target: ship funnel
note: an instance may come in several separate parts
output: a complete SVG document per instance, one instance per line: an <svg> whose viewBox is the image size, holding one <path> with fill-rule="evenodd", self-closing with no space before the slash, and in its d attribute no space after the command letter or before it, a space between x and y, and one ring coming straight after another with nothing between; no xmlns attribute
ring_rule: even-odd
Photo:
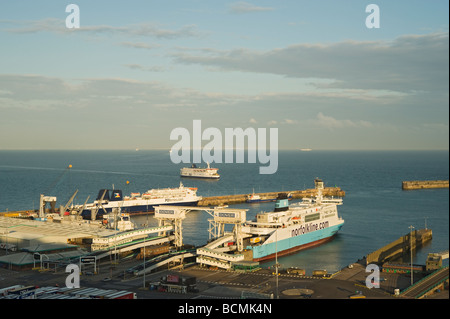
<svg viewBox="0 0 450 319"><path fill-rule="evenodd" d="M285 193L279 193L275 204L275 208L274 210L275 212L286 211L289 209L289 204L288 195Z"/></svg>
<svg viewBox="0 0 450 319"><path fill-rule="evenodd" d="M323 181L321 180L322 179L316 178L314 182L315 182L315 187L318 191L318 189L323 189L324 187Z"/></svg>
<svg viewBox="0 0 450 319"><path fill-rule="evenodd" d="M314 182L315 182L315 187L317 191L316 197L316 201L319 205L321 203L322 199L322 191L324 188L324 184L322 180L318 178L316 178Z"/></svg>

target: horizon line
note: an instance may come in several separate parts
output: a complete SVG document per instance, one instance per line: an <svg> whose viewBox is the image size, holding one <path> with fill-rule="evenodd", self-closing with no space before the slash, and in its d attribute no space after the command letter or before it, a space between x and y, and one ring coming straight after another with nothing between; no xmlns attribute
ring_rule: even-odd
<svg viewBox="0 0 450 319"><path fill-rule="evenodd" d="M82 148L65 149L63 148L59 149L31 148L10 148L4 149L0 148L0 151L130 151L134 152L145 151L165 151L169 152L171 149L163 148L133 148L124 148L110 149L106 148L104 149ZM432 149L326 149L328 148L320 149L311 149L309 152L299 148L282 148L277 151L295 151L308 153L318 151L449 151L449 149L434 148ZM250 151L247 148L243 149L238 149L234 148L232 149L224 149L224 151L228 150L232 150L234 151L239 150ZM192 149L189 151L199 150L201 151L203 149ZM257 151L257 149L249 149L252 151Z"/></svg>

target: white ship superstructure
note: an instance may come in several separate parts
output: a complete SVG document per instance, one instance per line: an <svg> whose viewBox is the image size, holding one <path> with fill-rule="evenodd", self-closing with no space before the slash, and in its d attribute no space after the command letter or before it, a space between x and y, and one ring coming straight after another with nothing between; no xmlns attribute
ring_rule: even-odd
<svg viewBox="0 0 450 319"><path fill-rule="evenodd" d="M200 196L196 196L197 188L191 187L185 187L180 181L180 186L177 188L173 188L151 189L142 194L138 193L131 193L131 196L122 197L122 190L110 190L104 189L99 191L97 200L92 203L86 205L82 213L82 217L89 219L99 219L103 214L110 213L115 208L119 208L124 212L131 214L143 214L154 211L154 206L167 204L168 205L180 205L184 206L195 205L203 198ZM96 218L92 218L94 214Z"/></svg>
<svg viewBox="0 0 450 319"><path fill-rule="evenodd" d="M305 201L289 207L288 199L286 195L282 196L278 198L273 212L264 212L256 215L256 220L247 222L241 231L252 236L247 238L245 246L253 251L253 260L257 261L275 258L275 254L282 255L287 254L321 244L331 239L340 229L344 225L344 220L338 216L337 205L342 204L342 200L337 199L333 200L327 199L322 196L323 183L320 179L315 179L317 195L315 200L309 202Z"/></svg>
<svg viewBox="0 0 450 319"><path fill-rule="evenodd" d="M198 167L194 164L193 163L191 167L185 167L180 170L180 176L183 177L202 178L215 179L219 179L221 175L217 174L218 168L211 168L209 163L207 163L207 167L206 168L202 168Z"/></svg>
<svg viewBox="0 0 450 319"><path fill-rule="evenodd" d="M246 220L246 209L229 209L215 208L213 215L214 219L210 221L210 233L212 240L205 246L197 249L197 262L204 265L216 266L227 270L244 261L252 261L257 262L274 258L308 248L316 246L331 240L344 224L344 220L338 216L337 206L343 203L340 199L327 199L322 196L323 184L322 180L315 179L317 194L315 199L302 202L289 206L289 196L285 193L279 193L273 212L262 212L256 215L255 219L250 221ZM234 225L232 232L225 232L225 223Z"/></svg>

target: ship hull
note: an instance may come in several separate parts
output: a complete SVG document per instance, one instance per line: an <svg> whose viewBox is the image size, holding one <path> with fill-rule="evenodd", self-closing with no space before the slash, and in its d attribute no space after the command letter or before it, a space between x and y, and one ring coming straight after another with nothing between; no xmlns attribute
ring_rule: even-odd
<svg viewBox="0 0 450 319"><path fill-rule="evenodd" d="M274 199L248 199L247 198L246 203L258 203L271 202L275 202L276 200L276 198L272 198Z"/></svg>
<svg viewBox="0 0 450 319"><path fill-rule="evenodd" d="M220 176L209 176L193 175L180 175L181 177L186 178L193 178L210 179L220 179Z"/></svg>
<svg viewBox="0 0 450 319"><path fill-rule="evenodd" d="M200 200L192 200L194 201L172 202L167 202L148 204L127 206L125 205L119 205L121 212L128 213L132 216L149 214L154 212L154 207L162 205L181 206L196 206ZM98 211L96 219L101 219L104 213L111 213L114 207L119 207L116 205L113 207L108 207L104 205L105 212L101 207ZM91 219L91 210L85 210L81 214L84 219Z"/></svg>
<svg viewBox="0 0 450 319"><path fill-rule="evenodd" d="M253 251L253 261L265 261L273 259L277 256L279 257L285 255L291 254L299 251L318 246L332 240L344 223L329 227L309 233L280 240L276 243L263 244L263 245L250 247Z"/></svg>

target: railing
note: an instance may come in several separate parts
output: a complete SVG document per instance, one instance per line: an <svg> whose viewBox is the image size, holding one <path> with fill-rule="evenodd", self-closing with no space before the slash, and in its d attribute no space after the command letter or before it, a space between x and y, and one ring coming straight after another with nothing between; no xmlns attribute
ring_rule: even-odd
<svg viewBox="0 0 450 319"><path fill-rule="evenodd" d="M197 262L198 263L203 264L207 264L213 266L214 266L225 269L230 269L232 264L214 259L202 256L198 256L196 260Z"/></svg>
<svg viewBox="0 0 450 319"><path fill-rule="evenodd" d="M222 259L228 261L232 261L234 262L244 260L244 255L242 254L232 255L224 253L219 252L205 248L201 248L197 249L197 255L203 255L219 259Z"/></svg>
<svg viewBox="0 0 450 319"><path fill-rule="evenodd" d="M153 233L167 231L171 230L174 228L171 226L163 226L159 227L156 227L138 230L122 233L120 233L106 237L96 238L93 239L93 244L108 244L120 242L127 239L134 240L132 239L137 237L144 236Z"/></svg>
<svg viewBox="0 0 450 319"><path fill-rule="evenodd" d="M417 287L424 282L431 279L433 277L442 271L450 267L446 266L435 271L429 275L423 278L414 284L415 285L410 286L401 292L400 295L404 295L408 293L411 290ZM435 287L440 284L444 281L448 279L448 277L446 277L439 281L439 282L428 288L424 291L419 292L416 296L413 296L416 298L421 296L425 294Z"/></svg>

